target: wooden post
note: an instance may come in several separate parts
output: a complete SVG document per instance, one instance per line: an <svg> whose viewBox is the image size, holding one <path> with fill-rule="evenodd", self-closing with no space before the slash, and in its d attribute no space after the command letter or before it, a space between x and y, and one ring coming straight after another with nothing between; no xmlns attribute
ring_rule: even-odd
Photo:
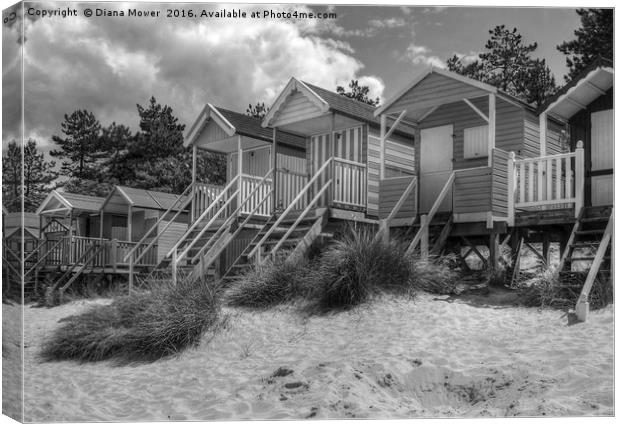
<svg viewBox="0 0 620 424"><path fill-rule="evenodd" d="M103 225L104 219L104 213L103 208L100 212L100 220L99 231L100 229L99 236L101 238L103 238L103 234L104 224Z"/></svg>
<svg viewBox="0 0 620 424"><path fill-rule="evenodd" d="M332 183L329 188L329 206L331 207L333 204L335 193L335 188L337 184L337 181L335 181L335 164L333 158L335 158L335 113L332 112L331 116L330 127L330 139L331 155L332 161L330 167L330 179L332 179ZM341 184L344 182L340 182Z"/></svg>
<svg viewBox="0 0 620 424"><path fill-rule="evenodd" d="M491 167L492 165L492 154L495 147L496 123L496 95L493 93L489 93L489 112L488 116L489 120L488 131L488 166Z"/></svg>
<svg viewBox="0 0 620 424"><path fill-rule="evenodd" d="M112 263L113 273L117 273L118 255L118 241L117 239L113 239L110 243L110 247L111 251L110 258ZM131 257L132 259L134 255L132 253ZM131 270L130 273L131 275Z"/></svg>
<svg viewBox="0 0 620 424"><path fill-rule="evenodd" d="M381 124L380 133L380 180L383 180L385 177L385 148L386 140L385 142L386 126L386 115L382 114L380 119L380 126Z"/></svg>
<svg viewBox="0 0 620 424"><path fill-rule="evenodd" d="M542 255L544 259L545 263L545 265L549 265L550 263L550 233L547 231L543 231L542 236Z"/></svg>
<svg viewBox="0 0 620 424"><path fill-rule="evenodd" d="M499 234L494 230L490 233L489 244L489 266L492 271L499 269L499 257L500 253L499 248Z"/></svg>
<svg viewBox="0 0 620 424"><path fill-rule="evenodd" d="M195 209L194 205L195 199L195 184L197 180L197 146L193 144L192 151L192 185L191 196L190 219L190 223L193 223L195 218Z"/></svg>
<svg viewBox="0 0 620 424"><path fill-rule="evenodd" d="M539 140L540 152L540 156L546 156L546 146L547 124L547 115L545 111L539 115Z"/></svg>
<svg viewBox="0 0 620 424"><path fill-rule="evenodd" d="M425 215L421 215L420 220L421 228L423 228L423 231L420 243L421 258L425 261L428 257L429 251L429 227L427 224L428 215L424 214Z"/></svg>
<svg viewBox="0 0 620 424"><path fill-rule="evenodd" d="M273 128L273 135L272 162L272 166L273 170L272 179L273 199L272 210L276 210L279 206L278 202L277 185L277 177L278 173L277 162L277 132L276 128ZM283 205L284 210L288 205Z"/></svg>
<svg viewBox="0 0 620 424"><path fill-rule="evenodd" d="M580 139L577 143L576 151L575 166L575 217L578 217L582 207L584 206L584 178L585 170L583 142ZM571 195L567 193L567 196Z"/></svg>
<svg viewBox="0 0 620 424"><path fill-rule="evenodd" d="M172 281L175 286L177 283L177 249L175 248L172 253L172 260L171 264L172 268Z"/></svg>
<svg viewBox="0 0 620 424"><path fill-rule="evenodd" d="M131 242L132 240L132 222L133 214L132 205L128 205L127 231L127 235L126 237L127 241Z"/></svg>
<svg viewBox="0 0 620 424"><path fill-rule="evenodd" d="M508 226L514 226L515 220L515 206L514 208L516 189L515 166L515 152L511 151L509 155L507 167L507 206Z"/></svg>
<svg viewBox="0 0 620 424"><path fill-rule="evenodd" d="M238 189L237 200L237 206L241 205L242 199L243 182L242 180L243 170L242 165L243 167L243 157L242 140L241 135L238 135L237 140L238 156L237 161L237 165L239 178L237 182Z"/></svg>

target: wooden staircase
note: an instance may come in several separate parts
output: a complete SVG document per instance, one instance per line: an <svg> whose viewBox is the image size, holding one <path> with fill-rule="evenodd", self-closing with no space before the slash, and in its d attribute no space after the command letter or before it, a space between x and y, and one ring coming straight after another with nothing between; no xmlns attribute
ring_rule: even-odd
<svg viewBox="0 0 620 424"><path fill-rule="evenodd" d="M267 257L276 260L290 260L304 256L312 244L319 238L326 239L332 238L332 234L325 233L324 229L327 224L327 209L323 209L301 217L302 211L287 215L285 219L279 220L277 215L272 216L269 220L260 230L228 270L223 274L222 281L226 286L248 271L253 264L263 262Z"/></svg>
<svg viewBox="0 0 620 424"><path fill-rule="evenodd" d="M438 212L428 224L428 247L430 255L440 255L443 250L454 225L453 221L454 217L451 212ZM411 231L415 234L419 231L422 225L420 216L411 227L410 231Z"/></svg>
<svg viewBox="0 0 620 424"><path fill-rule="evenodd" d="M613 207L608 207L590 207L582 209L574 225L566 247L560 259L558 270L560 282L575 282L574 274L582 274L587 270L587 276L582 288L580 297L576 307L577 315L580 320L585 321L588 309L588 298L593 283L596 278L605 283L612 278L611 238L613 229Z"/></svg>

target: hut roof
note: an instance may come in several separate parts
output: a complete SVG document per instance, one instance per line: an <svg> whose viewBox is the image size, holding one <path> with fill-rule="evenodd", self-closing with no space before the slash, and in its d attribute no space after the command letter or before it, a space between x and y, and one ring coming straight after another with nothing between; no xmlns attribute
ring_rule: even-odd
<svg viewBox="0 0 620 424"><path fill-rule="evenodd" d="M182 203L189 199L187 196L182 196L175 194L129 187L123 186L116 186L115 189L108 198L108 199L116 192L120 193L122 198L124 198L131 206L139 208L162 210L167 210L173 207L179 198L182 198ZM173 209L178 211L178 208Z"/></svg>
<svg viewBox="0 0 620 424"><path fill-rule="evenodd" d="M57 190L53 190L50 193L38 208L36 213L38 214L60 210L79 212L95 213L99 211L105 200L103 197L92 196L63 192Z"/></svg>

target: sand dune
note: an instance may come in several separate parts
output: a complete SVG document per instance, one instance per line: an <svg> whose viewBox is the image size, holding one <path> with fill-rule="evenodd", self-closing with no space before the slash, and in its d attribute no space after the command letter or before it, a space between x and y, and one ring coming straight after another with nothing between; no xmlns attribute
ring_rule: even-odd
<svg viewBox="0 0 620 424"><path fill-rule="evenodd" d="M386 298L351 312L305 319L289 307L259 313L227 308L230 319L227 329L178 357L149 364L117 367L110 363L82 364L71 362L42 363L37 357L41 339L58 326L58 319L85 310L93 302L81 301L50 309L25 307L26 336L25 419L30 421L179 420L345 418L613 415L613 307L592 313L588 322L569 326L564 312L503 306L492 298L453 298L423 294L412 300Z"/></svg>

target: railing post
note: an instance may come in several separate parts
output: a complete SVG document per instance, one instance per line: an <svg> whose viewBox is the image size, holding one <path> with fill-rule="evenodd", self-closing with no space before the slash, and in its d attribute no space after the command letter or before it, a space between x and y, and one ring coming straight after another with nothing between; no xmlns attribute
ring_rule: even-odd
<svg viewBox="0 0 620 424"><path fill-rule="evenodd" d="M515 211L514 207L515 199L516 186L515 169L515 153L513 150L509 155L507 166L507 206L508 226L514 226L514 215Z"/></svg>
<svg viewBox="0 0 620 424"><path fill-rule="evenodd" d="M129 293L130 295L133 289L134 271L134 254L132 254L129 259Z"/></svg>
<svg viewBox="0 0 620 424"><path fill-rule="evenodd" d="M585 171L583 142L579 140L576 147L575 168L575 218L577 218L583 205L584 201L584 171Z"/></svg>
<svg viewBox="0 0 620 424"><path fill-rule="evenodd" d="M175 286L177 283L177 249L175 248L172 253L172 281Z"/></svg>
<svg viewBox="0 0 620 424"><path fill-rule="evenodd" d="M425 215L421 215L421 220L420 220L422 232L420 241L420 245L421 259L425 260L428 258L429 248L429 229L427 223L428 215L424 214Z"/></svg>
<svg viewBox="0 0 620 424"><path fill-rule="evenodd" d="M113 272L116 273L117 271L118 253L118 241L117 239L113 239L112 241L111 239L111 248L110 246L111 251L110 258L112 262L112 264ZM133 254L131 257L133 258Z"/></svg>

